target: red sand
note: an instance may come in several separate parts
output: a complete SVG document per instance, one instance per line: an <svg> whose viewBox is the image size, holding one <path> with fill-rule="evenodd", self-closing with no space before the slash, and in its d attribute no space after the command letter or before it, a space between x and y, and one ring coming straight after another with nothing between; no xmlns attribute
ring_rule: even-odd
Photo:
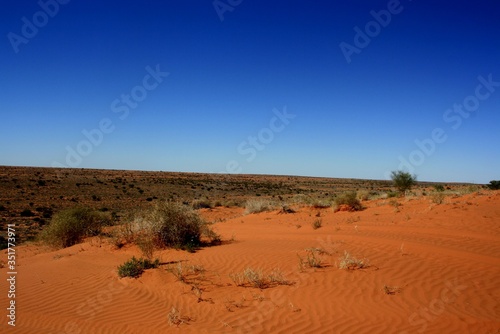
<svg viewBox="0 0 500 334"><path fill-rule="evenodd" d="M118 278L116 267L134 256L141 256L136 246L116 249L104 238L95 238L66 249L54 251L35 245L17 246L16 328L7 325L7 268L0 269L0 302L2 309L1 333L308 333L500 333L500 192L483 191L483 194L472 194L454 198L448 196L442 205L433 204L428 198L398 200L402 205L397 209L386 200L364 202L366 209L360 212L335 212L331 209L300 208L297 213L281 214L276 211L243 216L243 209L217 208L200 212L209 220L228 218L215 224L216 229L227 241L222 245L202 249L193 254L182 251L168 250L155 253L164 263L181 260L184 267L201 264L206 272L187 276L187 283L180 282L166 268L166 264L157 269L148 270L138 279ZM262 289L236 286L228 275L243 271L248 266L268 273L278 268L293 285L283 285ZM329 254L321 254L322 268L299 270L299 256L306 258L306 248L320 248ZM339 257L347 250L352 256L369 261L369 268L354 270L338 270ZM177 309L183 322L172 327L167 316L173 307ZM322 227L315 230L311 225L320 213ZM2 251L2 260L6 259L6 251Z"/></svg>

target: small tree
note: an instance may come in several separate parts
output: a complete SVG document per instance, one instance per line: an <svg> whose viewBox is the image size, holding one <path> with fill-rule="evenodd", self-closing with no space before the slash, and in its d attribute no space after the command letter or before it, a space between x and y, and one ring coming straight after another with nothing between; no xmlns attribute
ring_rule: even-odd
<svg viewBox="0 0 500 334"><path fill-rule="evenodd" d="M401 171L393 171L391 174L391 178L395 186L401 194L404 194L406 191L411 189L414 184L415 186L416 180L416 175L413 175L413 176L409 173Z"/></svg>
<svg viewBox="0 0 500 334"><path fill-rule="evenodd" d="M487 185L490 189L495 190L499 190L500 188L500 180L493 180L489 182L491 183Z"/></svg>

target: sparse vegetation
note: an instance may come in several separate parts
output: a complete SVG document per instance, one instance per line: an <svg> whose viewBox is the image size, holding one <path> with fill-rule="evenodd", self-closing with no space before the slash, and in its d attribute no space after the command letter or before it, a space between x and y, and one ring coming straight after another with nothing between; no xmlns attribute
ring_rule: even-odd
<svg viewBox="0 0 500 334"><path fill-rule="evenodd" d="M167 316L168 322L170 326L178 326L184 322L182 318L181 317L179 310L174 307L172 307Z"/></svg>
<svg viewBox="0 0 500 334"><path fill-rule="evenodd" d="M178 281L186 283L186 271L181 261L180 261L176 263L171 265L167 268L167 271L171 272L177 279Z"/></svg>
<svg viewBox="0 0 500 334"><path fill-rule="evenodd" d="M111 224L110 214L97 211L87 208L72 208L58 212L54 215L49 225L46 226L39 235L41 241L52 246L60 248L68 247L80 242L83 238L97 235L101 230L102 227Z"/></svg>
<svg viewBox="0 0 500 334"><path fill-rule="evenodd" d="M269 279L271 285L290 285L291 283L287 280L284 277L284 275L281 270L277 269L273 269L271 273L268 275L268 279Z"/></svg>
<svg viewBox="0 0 500 334"><path fill-rule="evenodd" d="M394 295L401 292L401 288L400 287L396 287L385 285L384 285L383 289L382 289L385 294L390 295Z"/></svg>
<svg viewBox="0 0 500 334"><path fill-rule="evenodd" d="M137 240L148 240L145 246L146 250L156 247L171 247L186 250L192 252L204 244L202 237L208 238L207 243L220 243L220 236L211 229L208 223L203 220L196 211L185 205L174 202L164 202L156 204L151 210L137 216L134 221L131 227L131 233L135 235Z"/></svg>
<svg viewBox="0 0 500 334"><path fill-rule="evenodd" d="M445 189L443 185L441 184L437 184L439 185L434 185L434 187L435 191L439 192L443 192Z"/></svg>
<svg viewBox="0 0 500 334"><path fill-rule="evenodd" d="M357 198L361 201L367 201L370 197L370 192L366 190L362 190L357 192Z"/></svg>
<svg viewBox="0 0 500 334"><path fill-rule="evenodd" d="M254 198L263 201L271 209L281 209L281 205L286 204L291 205L281 213L289 213L288 209L295 209L306 206L321 208L333 203L337 193L357 190L357 196L362 202L368 193L369 198L398 195L398 192L390 192L393 184L389 181L351 180L320 178L315 179L299 177L239 175L195 174L109 170L90 170L82 169L67 171L49 168L15 167L1 166L0 191L4 196L0 209L0 218L7 224L15 224L17 241L22 242L36 238L49 223L53 213L68 209L76 205L102 211L107 208L113 222L121 224L127 223L126 217L132 210L149 211L154 204L167 200L192 206L193 200L210 201L213 207L219 203L231 207L244 207L247 200ZM481 187L452 183L445 186L447 196L460 195L474 189L483 190L487 185ZM130 241L113 228L109 232L117 236L111 241L119 248ZM419 182L413 190L431 189L436 183ZM33 216L23 216L19 214L24 210L30 210ZM146 256L147 238L140 245L146 252L142 256ZM38 180L45 180L45 186L38 187ZM135 220L129 220L133 228L136 224ZM5 231L0 231L1 236L6 236ZM210 239L203 237L204 242ZM321 210L321 218L325 213ZM258 192L261 196L255 197ZM155 243L155 247L161 247Z"/></svg>
<svg viewBox="0 0 500 334"><path fill-rule="evenodd" d="M393 199L391 200L390 200L388 204L396 208L399 208L402 204L397 201L398 200Z"/></svg>
<svg viewBox="0 0 500 334"><path fill-rule="evenodd" d="M273 209L273 207L269 201L268 200L258 199L250 199L246 202L245 207L245 213L248 214L264 212L265 211L269 211Z"/></svg>
<svg viewBox="0 0 500 334"><path fill-rule="evenodd" d="M287 214L294 213L297 212L288 206L289 205L283 204L280 209L279 214Z"/></svg>
<svg viewBox="0 0 500 334"><path fill-rule="evenodd" d="M322 227L322 221L319 217L317 220L316 218L312 224L313 229L318 229Z"/></svg>
<svg viewBox="0 0 500 334"><path fill-rule="evenodd" d="M327 252L321 249L317 248L308 248L304 251L306 251L306 257L304 258L299 255L297 255L299 260L299 271L301 272L305 270L307 268L321 268L322 266L322 262L323 262L320 256L325 254L329 254Z"/></svg>
<svg viewBox="0 0 500 334"><path fill-rule="evenodd" d="M243 286L252 287L256 288L263 289L278 285L290 285L291 283L285 279L283 274L279 269L275 269L268 275L264 275L261 269L255 269L251 267L247 267L241 272L235 273L231 273L229 276L233 282L237 286Z"/></svg>
<svg viewBox="0 0 500 334"><path fill-rule="evenodd" d="M387 192L387 198L393 198L398 196L398 193L393 191L389 191L391 192Z"/></svg>
<svg viewBox="0 0 500 334"><path fill-rule="evenodd" d="M339 269L353 270L366 268L368 264L366 260L361 260L354 257L348 252L344 250L344 253L342 257L340 257L339 262L339 266L338 264Z"/></svg>
<svg viewBox="0 0 500 334"><path fill-rule="evenodd" d="M432 202L436 204L442 204L445 198L445 194L443 192L437 191L436 192L432 192L429 196Z"/></svg>
<svg viewBox="0 0 500 334"><path fill-rule="evenodd" d="M399 191L401 195L404 195L406 191L411 190L411 188L415 185L416 181L416 177L414 174L413 177L410 173L401 171L393 171L391 174L391 178L395 187Z"/></svg>
<svg viewBox="0 0 500 334"><path fill-rule="evenodd" d="M132 259L126 262L118 267L118 274L120 278L126 277L138 278L144 271L148 269L157 268L160 263L159 259L152 261L148 259L137 259L133 256Z"/></svg>
<svg viewBox="0 0 500 334"><path fill-rule="evenodd" d="M243 272L244 281L248 283L252 286L256 288L260 288L261 289L266 287L268 283L267 282L261 270L256 270L252 268L248 267L250 268L246 268Z"/></svg>
<svg viewBox="0 0 500 334"><path fill-rule="evenodd" d="M334 211L337 211L342 210L343 206L348 211L358 211L363 209L363 207L360 202L357 196L356 192L352 191L353 192L347 192L340 195L335 198L334 205Z"/></svg>
<svg viewBox="0 0 500 334"><path fill-rule="evenodd" d="M192 205L193 209L211 208L213 207L211 203L208 199L202 199L204 200L199 199L201 200L194 200L191 205Z"/></svg>

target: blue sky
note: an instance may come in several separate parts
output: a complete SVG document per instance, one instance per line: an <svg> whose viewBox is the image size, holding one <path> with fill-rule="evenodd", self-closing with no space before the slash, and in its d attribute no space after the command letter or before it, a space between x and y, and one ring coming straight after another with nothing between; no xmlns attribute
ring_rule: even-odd
<svg viewBox="0 0 500 334"><path fill-rule="evenodd" d="M336 2L220 0L214 1L113 1L50 0L32 1L5 1L0 16L3 40L0 44L2 95L0 102L0 165L8 165L208 172L227 172L383 179L393 170L405 169L417 175L419 180L487 183L500 177L499 131L500 115L500 4L494 1L468 2L394 1L348 1Z"/></svg>

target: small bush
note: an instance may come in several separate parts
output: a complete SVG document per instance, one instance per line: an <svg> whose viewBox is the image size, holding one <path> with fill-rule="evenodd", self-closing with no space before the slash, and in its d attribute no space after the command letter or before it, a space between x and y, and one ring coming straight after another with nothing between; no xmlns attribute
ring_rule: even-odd
<svg viewBox="0 0 500 334"><path fill-rule="evenodd" d="M193 209L212 208L212 205L210 201L206 199L204 200L194 200L191 205Z"/></svg>
<svg viewBox="0 0 500 334"><path fill-rule="evenodd" d="M358 200L356 192L352 191L353 192L347 192L336 197L334 202L335 206L335 211L339 210L341 206L345 206L347 207L349 211L358 211L363 209L363 208L359 200Z"/></svg>
<svg viewBox="0 0 500 334"><path fill-rule="evenodd" d="M314 230L321 228L322 226L322 220L318 218L318 219L315 220L312 224L313 229L316 229Z"/></svg>
<svg viewBox="0 0 500 334"><path fill-rule="evenodd" d="M137 259L133 256L132 259L126 262L118 267L118 274L120 278L126 277L138 278L146 269L156 268L160 265L159 259L152 261L148 259Z"/></svg>
<svg viewBox="0 0 500 334"><path fill-rule="evenodd" d="M404 194L407 190L409 190L415 185L416 181L416 177L414 174L413 176L409 173L401 171L393 171L391 174L391 178L394 184L394 185L400 193L400 194Z"/></svg>
<svg viewBox="0 0 500 334"><path fill-rule="evenodd" d="M435 191L439 192L443 192L445 189L443 185L441 184L437 184L439 185L434 185L434 187Z"/></svg>
<svg viewBox="0 0 500 334"><path fill-rule="evenodd" d="M256 288L265 288L268 284L266 279L261 270L257 270L250 268L246 268L243 273L244 276L249 284Z"/></svg>
<svg viewBox="0 0 500 334"><path fill-rule="evenodd" d="M390 191L392 192L388 192L387 194L387 198L393 198L398 196L398 193L396 192Z"/></svg>
<svg viewBox="0 0 500 334"><path fill-rule="evenodd" d="M332 203L330 200L320 199L312 199L311 203L310 204L313 208L318 209L322 209L331 207Z"/></svg>
<svg viewBox="0 0 500 334"><path fill-rule="evenodd" d="M397 200L391 199L393 200L390 200L388 204L396 208L400 207L401 206L401 202L400 204Z"/></svg>
<svg viewBox="0 0 500 334"><path fill-rule="evenodd" d="M83 238L97 235L103 226L110 225L111 221L109 214L92 210L88 208L71 208L59 212L54 215L50 223L39 235L40 240L52 246L60 248L68 247L80 242Z"/></svg>
<svg viewBox="0 0 500 334"><path fill-rule="evenodd" d="M171 272L178 280L182 282L187 283L187 278L186 280L187 272L187 271L183 265L180 261L175 264L170 265L167 269L167 271Z"/></svg>
<svg viewBox="0 0 500 334"><path fill-rule="evenodd" d="M247 200L245 207L245 213L247 214L264 212L265 211L269 211L273 209L272 205L267 200L263 200L259 199L260 200L254 199L249 199L251 200Z"/></svg>
<svg viewBox="0 0 500 334"><path fill-rule="evenodd" d="M357 198L361 201L367 201L370 197L370 192L366 190L362 190L357 193Z"/></svg>
<svg viewBox="0 0 500 334"><path fill-rule="evenodd" d="M283 204L282 204L280 209L279 214L289 214L296 213L296 211L288 206L289 205Z"/></svg>
<svg viewBox="0 0 500 334"><path fill-rule="evenodd" d="M202 237L206 237L210 243L216 243L220 240L220 236L215 233L210 227L208 223L203 220L195 210L185 205L174 202L164 202L156 205L151 211L147 212L136 218L131 227L131 232L133 235L142 236L142 238L147 238L155 245L159 247L170 247L193 251L203 244Z"/></svg>
<svg viewBox="0 0 500 334"><path fill-rule="evenodd" d="M304 258L303 258L299 255L297 255L299 260L299 270L302 271L306 268L320 268L323 266L321 257L316 255L317 254L321 255L327 253L322 250L323 249L309 248L311 249L306 249L307 253L305 260Z"/></svg>
<svg viewBox="0 0 500 334"><path fill-rule="evenodd" d="M312 205L312 204L314 200L309 196L304 194L295 194L291 200L291 203L296 204Z"/></svg>
<svg viewBox="0 0 500 334"><path fill-rule="evenodd" d="M436 204L442 204L445 198L445 194L442 192L437 191L430 194L429 196L432 202Z"/></svg>

